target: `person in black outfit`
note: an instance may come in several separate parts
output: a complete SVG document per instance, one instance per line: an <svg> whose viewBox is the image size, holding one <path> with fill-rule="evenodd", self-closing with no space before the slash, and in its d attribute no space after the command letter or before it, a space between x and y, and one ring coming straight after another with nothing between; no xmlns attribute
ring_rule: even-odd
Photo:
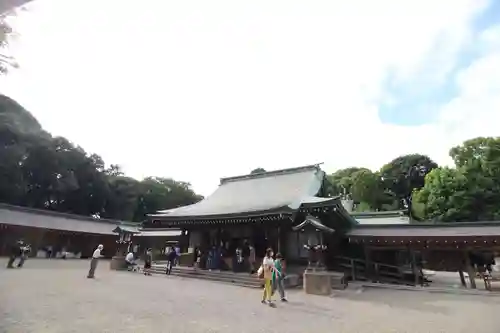
<svg viewBox="0 0 500 333"><path fill-rule="evenodd" d="M146 253L145 256L144 271L144 275L151 275L152 259L152 250L153 249L149 248Z"/></svg>
<svg viewBox="0 0 500 333"><path fill-rule="evenodd" d="M171 249L167 256L168 261L167 262L166 274L169 275L171 274L172 268L175 262L177 255L177 254L174 248L171 248Z"/></svg>

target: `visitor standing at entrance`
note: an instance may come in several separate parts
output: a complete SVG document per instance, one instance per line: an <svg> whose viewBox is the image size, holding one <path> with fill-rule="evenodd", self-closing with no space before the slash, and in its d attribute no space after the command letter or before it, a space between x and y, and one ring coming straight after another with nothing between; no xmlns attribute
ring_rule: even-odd
<svg viewBox="0 0 500 333"><path fill-rule="evenodd" d="M255 266L256 258L255 248L251 245L249 245L249 258L248 256L249 268L250 274L253 274L255 270Z"/></svg>
<svg viewBox="0 0 500 333"><path fill-rule="evenodd" d="M172 247L171 247L169 252L167 255L167 263L166 274L169 275L170 275L174 264L175 264L177 254L176 253L175 249Z"/></svg>
<svg viewBox="0 0 500 333"><path fill-rule="evenodd" d="M281 296L280 297L282 302L287 302L287 299L285 298L284 283L284 277L285 279L283 260L282 255L279 253L276 254L276 259L274 263L275 270L273 273L273 281L272 279L273 284L272 285L273 289L272 294L273 292L273 295L277 288Z"/></svg>
<svg viewBox="0 0 500 333"><path fill-rule="evenodd" d="M87 278L94 278L95 274L95 271L97 267L99 258L101 258L102 257L101 252L103 250L103 246L104 245L100 244L93 253L90 265L90 270L89 270Z"/></svg>
<svg viewBox="0 0 500 333"><path fill-rule="evenodd" d="M150 247L146 252L145 256L144 271L144 275L151 275L152 259L152 250Z"/></svg>
<svg viewBox="0 0 500 333"><path fill-rule="evenodd" d="M268 303L271 307L273 304L271 299L272 295L272 284L273 272L276 271L274 264L273 255L273 251L270 247L266 250L266 254L263 260L262 267L264 282L264 286L262 302L264 304Z"/></svg>

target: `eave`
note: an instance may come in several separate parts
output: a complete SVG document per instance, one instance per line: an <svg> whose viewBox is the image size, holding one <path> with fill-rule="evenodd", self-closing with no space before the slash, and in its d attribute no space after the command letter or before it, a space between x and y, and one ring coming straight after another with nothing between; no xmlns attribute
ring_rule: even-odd
<svg viewBox="0 0 500 333"><path fill-rule="evenodd" d="M1 1L0 2L0 15L4 15L30 2L34 0L3 0Z"/></svg>

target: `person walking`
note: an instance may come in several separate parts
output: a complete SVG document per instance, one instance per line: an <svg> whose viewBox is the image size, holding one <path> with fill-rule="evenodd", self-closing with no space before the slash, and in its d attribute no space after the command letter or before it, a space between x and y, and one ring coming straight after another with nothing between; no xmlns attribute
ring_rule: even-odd
<svg viewBox="0 0 500 333"><path fill-rule="evenodd" d="M103 246L104 245L100 244L93 253L90 265L90 268L88 273L87 278L94 278L95 276L95 271L97 267L99 258L101 258L102 257L101 252L103 250Z"/></svg>
<svg viewBox="0 0 500 333"><path fill-rule="evenodd" d="M273 274L276 270L274 266L273 254L273 250L270 248L268 248L264 257L262 265L262 269L264 281L264 287L262 301L260 301L264 304L268 304L269 306L273 306L272 299L272 282Z"/></svg>
<svg viewBox="0 0 500 333"><path fill-rule="evenodd" d="M274 262L274 266L276 270L273 272L272 289L272 294L276 293L275 292L277 288L280 294L280 298L282 302L287 302L287 299L285 298L284 279L285 278L283 260L282 256L280 253L276 253L276 258Z"/></svg>
<svg viewBox="0 0 500 333"><path fill-rule="evenodd" d="M166 274L169 275L171 274L173 266L174 266L176 259L177 254L174 248L172 247L171 246L170 251L167 255L167 263Z"/></svg>

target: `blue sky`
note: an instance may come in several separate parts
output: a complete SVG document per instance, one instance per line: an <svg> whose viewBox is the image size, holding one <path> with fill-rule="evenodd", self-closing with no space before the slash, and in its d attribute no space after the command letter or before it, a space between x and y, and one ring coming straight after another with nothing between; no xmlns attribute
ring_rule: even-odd
<svg viewBox="0 0 500 333"><path fill-rule="evenodd" d="M386 80L384 88L392 98L389 102L381 102L380 107L380 118L385 123L401 125L420 125L434 122L439 115L437 110L459 94L454 77L469 66L478 58L482 56L480 36L482 32L491 28L500 23L500 1L491 1L484 8L471 18L471 42L464 45L458 50L455 58L447 59L454 64L442 80L433 80L433 72L440 69L433 67L431 63L418 75L407 80L398 80L389 74ZM441 41L437 40L434 48L438 48ZM434 54L430 55L429 62L431 62ZM421 23L425 24L425 20Z"/></svg>
<svg viewBox="0 0 500 333"><path fill-rule="evenodd" d="M247 173L258 166L270 170L323 162L326 172L352 166L366 167L376 170L396 156L411 153L426 154L443 166L452 163L447 153L451 147L476 136L497 136L500 118L500 43L499 0L314 0L217 0L209 1L144 0L137 7L137 0L36 0L10 21L18 33L9 50L22 66L0 80L0 91L18 100L53 134L64 136L91 152L100 154L106 162L121 165L129 175L139 178L150 175L163 176L191 182L198 192L207 195L217 187L219 178Z"/></svg>

